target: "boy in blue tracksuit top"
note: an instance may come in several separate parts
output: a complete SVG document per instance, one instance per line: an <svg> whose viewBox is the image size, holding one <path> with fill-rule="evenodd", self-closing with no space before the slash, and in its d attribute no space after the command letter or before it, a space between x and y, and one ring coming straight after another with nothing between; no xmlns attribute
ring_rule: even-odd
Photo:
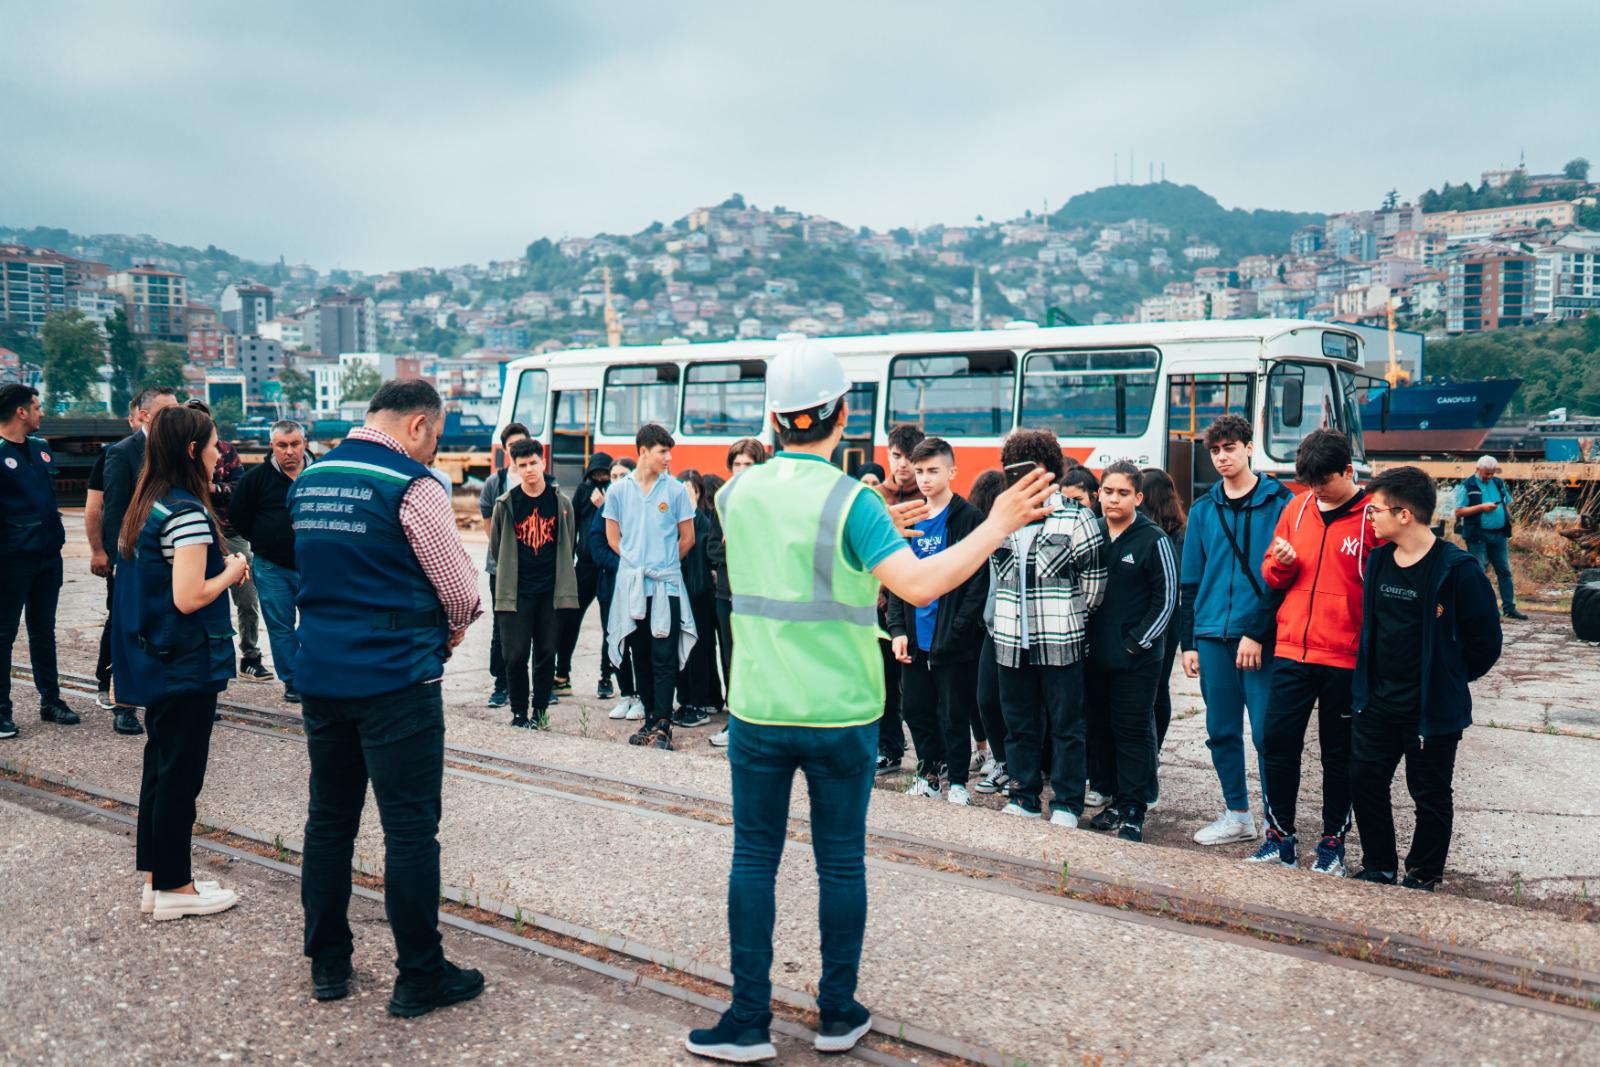
<svg viewBox="0 0 1600 1067"><path fill-rule="evenodd" d="M1399 467L1380 474L1370 485L1374 531L1387 542L1372 552L1363 591L1363 619L1352 690L1351 790L1365 865L1357 879L1395 885L1398 865L1390 790L1397 764L1405 758L1407 788L1416 805L1416 823L1403 886L1432 891L1442 879L1453 823L1452 781L1456 751L1464 729L1472 723L1469 683L1488 673L1501 654L1502 634L1493 591L1481 567L1469 553L1435 536L1430 528L1437 490L1431 479L1417 467Z"/></svg>
<svg viewBox="0 0 1600 1067"><path fill-rule="evenodd" d="M1252 472L1253 434L1248 420L1228 413L1213 421L1203 440L1221 480L1191 508L1181 564L1179 631L1185 675L1199 678L1206 709L1207 743L1226 803L1218 818L1193 835L1197 843L1209 845L1255 840L1258 832L1249 807L1243 744L1243 716L1247 708L1259 769L1271 688L1271 649L1276 602L1262 582L1258 569L1281 512L1293 494L1274 478Z"/></svg>

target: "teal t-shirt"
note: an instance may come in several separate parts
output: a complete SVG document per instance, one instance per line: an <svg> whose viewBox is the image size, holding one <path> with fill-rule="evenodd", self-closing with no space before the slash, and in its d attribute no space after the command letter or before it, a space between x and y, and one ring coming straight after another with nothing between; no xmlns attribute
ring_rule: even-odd
<svg viewBox="0 0 1600 1067"><path fill-rule="evenodd" d="M909 550L908 541L893 524L882 496L873 490L857 493L846 520L844 535L844 554L847 563L860 570L870 571L896 552L903 549ZM773 462L805 461L827 463L825 459L804 453L784 452L774 457Z"/></svg>
<svg viewBox="0 0 1600 1067"><path fill-rule="evenodd" d="M1506 525L1506 501L1493 479L1480 483L1482 488L1482 503L1493 503L1503 505L1491 511L1482 513L1478 516L1482 530L1495 531L1504 529ZM1476 475L1457 484L1455 503L1458 508L1469 506L1468 494L1469 482L1476 480Z"/></svg>

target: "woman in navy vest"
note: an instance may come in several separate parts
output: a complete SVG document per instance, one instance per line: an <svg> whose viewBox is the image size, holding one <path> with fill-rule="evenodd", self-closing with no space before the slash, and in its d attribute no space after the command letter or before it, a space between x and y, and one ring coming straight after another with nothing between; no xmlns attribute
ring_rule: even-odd
<svg viewBox="0 0 1600 1067"><path fill-rule="evenodd" d="M203 784L217 696L235 674L230 605L227 590L249 577L244 555L223 556L219 547L224 543L209 498L210 479L220 453L212 418L196 409L164 407L150 423L143 470L119 534L114 610L120 623L113 634L112 651L119 698L146 708L147 731L136 840L138 870L147 874L142 910L159 920L221 912L236 904L236 894L214 882L193 882L190 863L190 833L196 814L195 801Z"/></svg>

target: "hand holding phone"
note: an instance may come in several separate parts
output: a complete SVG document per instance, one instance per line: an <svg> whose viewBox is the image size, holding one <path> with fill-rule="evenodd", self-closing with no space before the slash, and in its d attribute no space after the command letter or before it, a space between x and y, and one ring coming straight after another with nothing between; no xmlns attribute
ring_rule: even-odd
<svg viewBox="0 0 1600 1067"><path fill-rule="evenodd" d="M1034 461L1026 460L1006 465L1004 469L1005 484L1007 488L1014 486L1029 473L1037 468L1038 464Z"/></svg>

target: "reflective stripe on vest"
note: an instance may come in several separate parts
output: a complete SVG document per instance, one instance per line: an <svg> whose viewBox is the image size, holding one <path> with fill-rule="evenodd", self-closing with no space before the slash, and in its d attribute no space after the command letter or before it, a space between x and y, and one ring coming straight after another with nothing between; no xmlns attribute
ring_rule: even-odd
<svg viewBox="0 0 1600 1067"><path fill-rule="evenodd" d="M731 598L732 610L736 613L789 622L840 621L869 626L877 625L876 606L857 606L840 603L833 599L836 561L843 555L837 539L847 510L860 484L847 477L840 477L829 491L819 518L819 529L813 552L813 573L811 601L794 601L734 593ZM724 490L722 508L726 506L739 479L735 478Z"/></svg>

